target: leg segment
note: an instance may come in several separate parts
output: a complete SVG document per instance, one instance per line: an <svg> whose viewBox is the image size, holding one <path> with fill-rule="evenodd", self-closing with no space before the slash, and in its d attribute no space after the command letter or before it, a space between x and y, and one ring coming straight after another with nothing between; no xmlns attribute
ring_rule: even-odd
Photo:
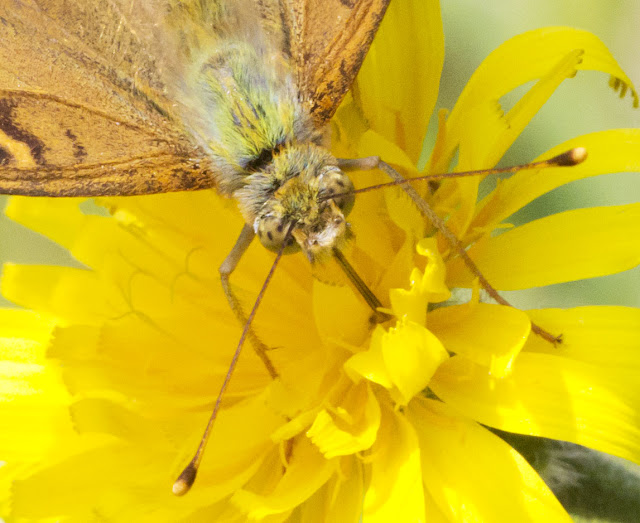
<svg viewBox="0 0 640 523"><path fill-rule="evenodd" d="M467 253L465 247L451 231L445 223L411 185L402 183L402 187L421 212L443 235L452 247L463 260L473 275L477 277L481 285L496 302L502 305L511 306L490 284ZM388 164L374 156L358 159L338 160L339 168L346 170L366 170L377 168L385 172L393 181L404 182L405 178ZM561 337L556 337L532 322L532 331L554 345L561 342Z"/></svg>
<svg viewBox="0 0 640 523"><path fill-rule="evenodd" d="M229 278L231 274L235 269L242 256L250 245L255 235L253 228L245 224L234 246L219 268L220 279L224 293L231 308L235 314L240 324L244 326L247 322L247 317L240 302L230 286ZM254 349L263 362L271 377L275 379L278 375L272 363L267 355L268 348L261 342L255 334L251 327L248 331L248 336Z"/></svg>

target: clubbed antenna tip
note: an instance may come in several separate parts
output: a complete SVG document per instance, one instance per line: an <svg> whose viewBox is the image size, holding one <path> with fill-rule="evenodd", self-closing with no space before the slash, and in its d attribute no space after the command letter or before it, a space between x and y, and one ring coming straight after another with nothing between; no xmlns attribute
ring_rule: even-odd
<svg viewBox="0 0 640 523"><path fill-rule="evenodd" d="M177 496L182 496L188 492L195 481L197 470L193 463L189 463L189 464L182 472L178 478L173 485L172 490L173 494Z"/></svg>
<svg viewBox="0 0 640 523"><path fill-rule="evenodd" d="M582 147L576 147L557 156L549 160L549 163L559 166L572 166L577 165L583 162L587 157L587 152L586 148Z"/></svg>

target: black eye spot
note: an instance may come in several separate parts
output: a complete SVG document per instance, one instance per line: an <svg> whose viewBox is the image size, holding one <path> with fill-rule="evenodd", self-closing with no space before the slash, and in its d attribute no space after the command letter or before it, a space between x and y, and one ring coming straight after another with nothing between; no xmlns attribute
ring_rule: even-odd
<svg viewBox="0 0 640 523"><path fill-rule="evenodd" d="M273 236L271 231L268 231L267 234L268 239L271 241L273 241Z"/></svg>
<svg viewBox="0 0 640 523"><path fill-rule="evenodd" d="M340 187L344 188L345 186L344 182L341 180L337 180L336 182Z"/></svg>
<svg viewBox="0 0 640 523"><path fill-rule="evenodd" d="M284 228L284 224L281 222L277 227L277 231L280 233L282 233Z"/></svg>
<svg viewBox="0 0 640 523"><path fill-rule="evenodd" d="M328 190L328 194L333 195L335 192L334 188L329 188Z"/></svg>

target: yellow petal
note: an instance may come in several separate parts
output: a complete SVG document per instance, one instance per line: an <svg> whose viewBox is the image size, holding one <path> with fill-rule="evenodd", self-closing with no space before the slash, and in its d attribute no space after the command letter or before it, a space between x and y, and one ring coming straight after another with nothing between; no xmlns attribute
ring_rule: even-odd
<svg viewBox="0 0 640 523"><path fill-rule="evenodd" d="M284 473L277 481L274 488L269 492L262 494L245 489L237 490L232 497L232 503L246 514L250 518L259 519L276 514L285 513L292 510L314 494L329 478L334 471L337 464L336 460L326 460L311 442L305 438L298 438L295 442L289 464ZM262 482L261 487L270 484L267 482Z"/></svg>
<svg viewBox="0 0 640 523"><path fill-rule="evenodd" d="M410 320L423 325L426 312L426 306L424 297L405 290L408 282L412 282L420 278L421 274L415 267L416 263L415 255L416 249L414 240L407 237L390 262L387 264L387 268L378 288L386 290L392 311L398 317L405 315ZM412 276L408 280L407 275L415 276L415 280ZM444 278L442 284L444 285Z"/></svg>
<svg viewBox="0 0 640 523"><path fill-rule="evenodd" d="M74 425L79 433L87 433L96 432L114 435L120 439L146 445L150 448L155 447L164 442L166 434L160 431L160 425L127 408L122 401L118 402L102 398L84 398L73 403L70 407L70 413L74 421Z"/></svg>
<svg viewBox="0 0 640 523"><path fill-rule="evenodd" d="M442 159L448 161L464 135L469 115L473 115L478 106L496 104L502 96L519 86L533 80L544 78L562 60L575 50L583 51L582 60L576 68L582 70L598 70L618 78L625 86L631 86L631 82L603 44L596 36L586 31L563 27L550 27L530 31L517 36L503 44L488 56L471 78L457 102L447 122L447 152ZM635 105L638 97L634 89L631 90ZM437 171L443 171L445 164L438 167ZM505 64L514 64L506 68Z"/></svg>
<svg viewBox="0 0 640 523"><path fill-rule="evenodd" d="M171 483L199 440L208 412L171 417L172 411L164 409L163 418L146 419L147 409L141 409L141 415L103 400L90 399L79 402L74 409L75 419L83 433L83 439L66 453L49 459L41 469L14 483L12 506L16 517L42 517L63 514L77 515L79 521L89 521L85 514L99 513L108 519L127 521L171 522L199 507L207 506L229 495L248 481L262 464L266 450L275 448L268 435L281 420L266 408L264 398L259 396L221 411L198 475L197 486L186 498L177 498L171 494ZM179 464L175 462L176 447L182 449L186 458ZM102 444L92 446L85 443L98 435L102 436ZM150 437L148 431L155 431Z"/></svg>
<svg viewBox="0 0 640 523"><path fill-rule="evenodd" d="M504 116L506 129L502 129L495 136L491 136L479 128L473 139L484 136L483 140L486 144L485 159L481 164L495 165L518 137L538 111L546 102L565 79L575 76L577 66L582 62L583 50L576 50L570 52L556 63L553 68L536 83Z"/></svg>
<svg viewBox="0 0 640 523"><path fill-rule="evenodd" d="M103 447L91 452L85 452L59 462L48 462L46 467L32 474L26 479L18 479L13 483L11 506L13 516L36 520L54 515L78 516L90 510L90 506L96 502L96 488L105 488L120 471L116 470L121 464L117 462L109 448Z"/></svg>
<svg viewBox="0 0 640 523"><path fill-rule="evenodd" d="M569 51L565 56L558 57L558 61L529 89L507 113L503 113L496 100L477 106L467 115L465 127L461 132L460 145L460 159L457 169L464 170L479 166L488 167L495 165L517 138L542 106L565 79L575 76L578 66L581 62L583 54L581 49Z"/></svg>
<svg viewBox="0 0 640 523"><path fill-rule="evenodd" d="M475 362L489 368L489 373L498 378L506 376L510 372L513 361L524 345L529 335L531 326L527 314L514 308L495 304L472 303L437 309L428 315L428 327L440 340L448 351L466 356Z"/></svg>
<svg viewBox="0 0 640 523"><path fill-rule="evenodd" d="M558 348L558 355L521 352L509 376L499 380L490 377L484 368L463 357L452 357L440 367L429 386L439 397L459 411L481 423L506 431L568 441L586 446L628 459L640 462L640 432L637 421L637 407L640 403L640 389L635 370L607 368L562 357L562 349Z"/></svg>
<svg viewBox="0 0 640 523"><path fill-rule="evenodd" d="M580 209L561 213L534 221L508 231L496 237L480 239L468 252L486 278L496 288L502 290L516 290L611 274L632 268L640 262L640 244L636 236L640 226L640 204ZM473 277L458 257L447 268L449 286L470 287Z"/></svg>
<svg viewBox="0 0 640 523"><path fill-rule="evenodd" d="M391 289L390 296L393 311L397 317L406 319L420 324L424 323L425 312L428 303L437 303L448 300L451 296L451 292L445 283L445 265L438 249L436 238L423 238L418 243L416 249L419 254L427 258L427 264L424 271L414 268L411 274L411 290L397 289Z"/></svg>
<svg viewBox="0 0 640 523"><path fill-rule="evenodd" d="M354 95L372 129L405 150L415 165L422 148L422 142L437 96L444 55L444 41L439 2L435 0L409 0L401 3L391 3L380 26L379 30L359 73L354 90Z"/></svg>
<svg viewBox="0 0 640 523"><path fill-rule="evenodd" d="M171 417L172 410L163 409L162 418L147 419L148 409L141 409L142 415L100 399L82 400L73 407L74 420L84 436L80 441L67 438L68 451L49 458L39 470L16 482L13 494L12 506L16 516L34 517L58 514L80 514L97 512L124 521L177 521L178 517L199 506L208 505L230 494L248 481L261 464L266 450L274 447L268 435L281 420L265 407L264 398L260 396L221 411L198 476L197 488L179 502L171 493L171 483L198 443L208 412ZM186 455L180 464L175 462L176 447ZM102 445L89 444L98 435L102 436Z"/></svg>
<svg viewBox="0 0 640 523"><path fill-rule="evenodd" d="M409 173L417 176L417 171L413 163L405 151L394 142L389 140L382 135L372 130L367 130L360 138L358 145L358 151L361 156L372 156L379 155L385 162L393 164L409 172Z"/></svg>
<svg viewBox="0 0 640 523"><path fill-rule="evenodd" d="M362 378L378 384L388 389L393 388L393 383L385 363L382 350L383 346L383 342L386 332L381 326L377 326L372 334L369 349L354 355L345 362L344 367L346 373L356 383Z"/></svg>
<svg viewBox="0 0 640 523"><path fill-rule="evenodd" d="M371 315L371 310L364 302L361 297L356 295L351 287L334 285L316 280L313 284L313 313L316 325L321 336L328 340L338 340L358 346L368 337L368 319Z"/></svg>
<svg viewBox="0 0 640 523"><path fill-rule="evenodd" d="M389 293L392 309L396 317L405 319L421 325L425 325L425 319L428 303L427 297L413 292L412 291L399 288L392 288ZM412 273L412 282L420 279L419 269L415 268Z"/></svg>
<svg viewBox="0 0 640 523"><path fill-rule="evenodd" d="M400 403L405 405L418 393L426 387L439 365L448 358L448 353L436 336L424 327L412 322L399 321L396 327L390 329L384 335L382 341L382 354L389 377L401 396L395 399Z"/></svg>
<svg viewBox="0 0 640 523"><path fill-rule="evenodd" d="M353 249L354 254L360 251L364 251L374 263L382 265L376 268L380 274L384 270L386 261L392 258L395 254L400 238L398 229L393 227L385 213L386 198L385 191L371 191L357 196L355 206L349 217L356 235L356 240ZM356 187L360 188L385 182L389 179L378 171L361 171L353 173L351 177ZM356 267L361 272L362 268L359 263ZM352 154L358 155L356 151Z"/></svg>
<svg viewBox="0 0 640 523"><path fill-rule="evenodd" d="M450 218L447 222L447 226L458 238L462 238L470 223L474 215L480 181L480 177L473 177L450 180L446 180L435 195L438 200L437 205L440 215L450 214ZM449 243L438 233L440 249L444 251L450 247Z"/></svg>
<svg viewBox="0 0 640 523"><path fill-rule="evenodd" d="M425 388L440 363L448 358L448 354L436 336L420 325L406 320L400 320L396 327L385 331L379 326L373 333L369 350L354 355L344 365L345 371L356 382L363 378L383 386L391 391L395 401L401 404L406 404L416 394Z"/></svg>
<svg viewBox="0 0 640 523"><path fill-rule="evenodd" d="M445 283L445 279L446 269L436 242L433 238L423 238L418 244L416 249L419 254L427 258L427 265L421 278L412 279L412 285L416 285L416 291L425 294L430 302L437 303L448 300L451 294Z"/></svg>
<svg viewBox="0 0 640 523"><path fill-rule="evenodd" d="M491 230L500 222L533 200L557 187L572 181L606 173L627 172L640 170L640 129L619 129L598 132L578 137L563 143L540 156L538 160L547 159L575 147L586 147L589 156L582 164L568 168L564 167L521 171L509 178L501 181L495 189L479 203L479 211L472 223L471 228Z"/></svg>
<svg viewBox="0 0 640 523"><path fill-rule="evenodd" d="M425 521L425 509L423 493L420 450L414 429L402 414L393 411L388 404L382 405L383 419L379 436L367 459L371 461L371 475L369 485L364 500L363 521L367 523L385 523L391 521L406 521L416 522Z"/></svg>
<svg viewBox="0 0 640 523"><path fill-rule="evenodd" d="M502 440L471 420L461 417L445 404L426 399L416 399L409 406L407 417L414 426L419 439L424 484L442 512L447 515L450 521L473 522L496 521L572 521L538 475L518 453Z"/></svg>
<svg viewBox="0 0 640 523"><path fill-rule="evenodd" d="M64 317L67 322L94 323L123 314L128 309L122 296L112 291L106 294L113 299L107 304L103 296L109 288L101 281L95 273L70 267L23 266L5 263L3 267L2 286L3 296L20 305L56 317ZM83 307L78 307L77 303L82 303ZM112 307L117 304L122 308Z"/></svg>
<svg viewBox="0 0 640 523"><path fill-rule="evenodd" d="M358 522L362 514L362 500L364 495L363 474L363 468L359 460L352 458L346 458L340 461L339 473L335 475L306 502L300 508L300 521L307 523L323 523L337 521Z"/></svg>
<svg viewBox="0 0 640 523"><path fill-rule="evenodd" d="M215 251L219 249L223 257L228 252L234 243L243 225L242 219L232 203L216 194L214 190L192 192L150 195L135 197L105 198L97 201L112 213L111 221L122 230L121 238L128 244L135 238L126 238L126 235L136 237L141 244L149 243L151 247L156 247L156 254L153 259L157 262L165 259L164 250L160 250L162 256L157 255L157 248L167 248L171 252L178 246L188 245L187 250L195 247ZM99 241L95 241L94 249L100 249ZM258 254L262 253L265 249L257 250ZM93 235L87 234L87 241ZM145 269L154 270L153 266Z"/></svg>
<svg viewBox="0 0 640 523"><path fill-rule="evenodd" d="M39 364L44 363L46 348L54 326L53 322L42 317L37 313L30 311L18 309L0 309L0 360L24 363L34 363Z"/></svg>
<svg viewBox="0 0 640 523"><path fill-rule="evenodd" d="M49 354L65 360L64 373L65 383L73 393L85 394L103 390L116 390L120 393L136 398L141 404L157 405L161 412L163 408L201 408L201 404L211 401L211 396L220 386L227 372L232 351L237 340L228 335L222 327L217 332L204 331L200 343L192 343L189 337L171 337L150 322L142 322L133 314L101 328L75 327L58 330ZM240 361L226 397L239 399L262 390L271 381L253 351L248 349ZM222 341L232 339L229 343L217 344L216 332L220 333ZM190 323L174 316L174 321L186 327ZM180 349L180 365L175 365L175 353ZM196 335L202 331L194 327ZM219 350L210 350L215 346Z"/></svg>
<svg viewBox="0 0 640 523"><path fill-rule="evenodd" d="M47 198L11 197L5 210L5 214L16 222L39 232L68 249L73 247L80 232L85 224L87 217L82 214L78 206L80 201L78 198Z"/></svg>
<svg viewBox="0 0 640 523"><path fill-rule="evenodd" d="M363 381L358 384L349 388L338 405L320 411L306 434L326 458L330 459L334 457L352 454L368 449L374 443L380 424L380 408L376 397L367 382Z"/></svg>
<svg viewBox="0 0 640 523"><path fill-rule="evenodd" d="M168 523L179 520L181 516L203 506L212 505L213 498L206 484L200 481L189 497L177 498L170 492L171 479L167 472L171 467L171 454L145 453L141 447L132 447L116 443L104 444L100 446L83 450L81 444L76 452L62 459L48 462L46 467L31 474L25 479L17 478L13 485L11 502L12 516L17 520L57 521L63 513L66 520L77 522L94 521L97 513L104 519L112 521L134 521L144 523Z"/></svg>
<svg viewBox="0 0 640 523"><path fill-rule="evenodd" d="M450 523L451 520L447 517L449 515L444 512L439 508L437 503L427 488L423 484L423 491L425 506L426 521L430 523Z"/></svg>
<svg viewBox="0 0 640 523"><path fill-rule="evenodd" d="M209 489L208 495L211 500L217 500L239 488L253 473L267 452L274 448L270 436L273 431L285 421L281 417L269 409L265 402L265 395L261 394L252 397L220 411L203 459L198 477L199 484ZM210 413L208 409L194 417L171 421L172 436L183 451L183 459L174 465L175 478L191 457L191 453L197 446Z"/></svg>
<svg viewBox="0 0 640 523"><path fill-rule="evenodd" d="M0 341L0 404L2 408L0 419L0 446L3 460L13 460L17 462L25 460L40 462L57 444L75 436L68 410L70 396L60 377L60 370L54 363L45 361L45 353L52 330L52 324L40 318L36 313L20 310L2 310L0 316L1 336Z"/></svg>
<svg viewBox="0 0 640 523"><path fill-rule="evenodd" d="M591 306L564 310L558 309L534 310L526 311L527 315L536 323L550 332L561 334L563 343L555 348L538 336L531 336L526 345L526 350L557 355L611 369L625 369L640 373L640 360L638 352L638 346L640 338L640 309L627 307L605 306Z"/></svg>

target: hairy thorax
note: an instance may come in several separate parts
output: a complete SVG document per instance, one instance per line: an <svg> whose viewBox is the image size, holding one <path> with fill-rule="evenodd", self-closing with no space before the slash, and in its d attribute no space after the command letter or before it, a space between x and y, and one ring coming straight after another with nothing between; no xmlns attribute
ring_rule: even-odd
<svg viewBox="0 0 640 523"><path fill-rule="evenodd" d="M229 41L217 47L217 51L206 59L199 69L198 82L204 109L210 113L217 127L199 129L198 135L202 138L216 168L219 191L236 199L246 223L252 227L262 243L269 249L278 250L288 233L286 253L301 248L312 262L322 258L347 239L349 228L345 218L353 203L351 180L338 168L336 159L322 146L323 132L315 127L301 103L286 65L266 51L257 51L255 47L236 41Z"/></svg>

